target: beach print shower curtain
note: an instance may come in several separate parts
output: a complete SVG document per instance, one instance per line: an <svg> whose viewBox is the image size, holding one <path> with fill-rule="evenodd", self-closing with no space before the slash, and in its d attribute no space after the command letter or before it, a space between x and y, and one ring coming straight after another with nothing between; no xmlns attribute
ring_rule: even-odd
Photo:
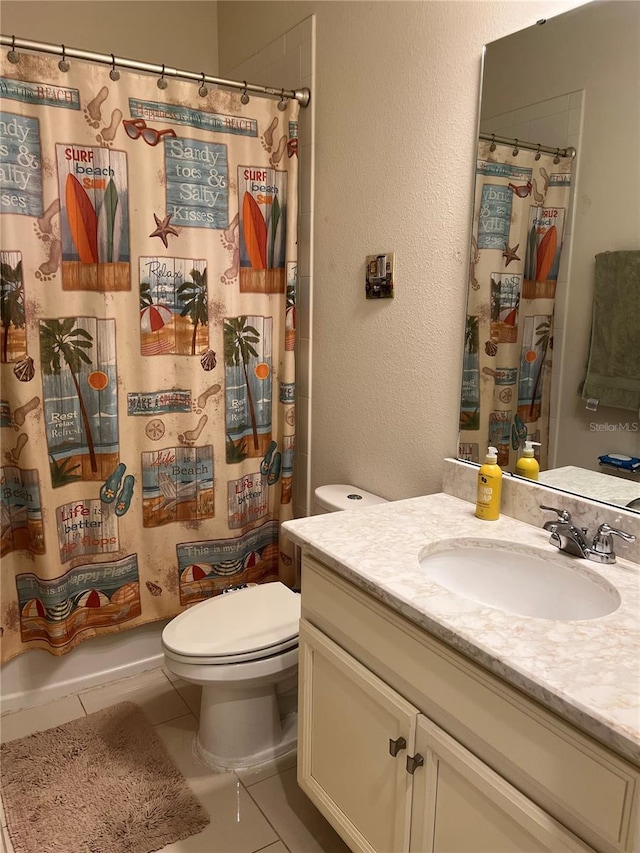
<svg viewBox="0 0 640 853"><path fill-rule="evenodd" d="M513 472L526 438L541 443L535 454L542 467L546 467L549 439L549 411L554 304L570 194L572 159L538 152L497 144L480 141L478 147L468 302L465 336L460 424L459 457L474 462L483 461L490 444L498 449L498 465Z"/></svg>
<svg viewBox="0 0 640 853"><path fill-rule="evenodd" d="M21 54L16 65L2 58L0 133L0 201L2 297L1 640L3 662L33 647L63 655L84 639L168 617L231 586L272 581L295 582L292 546L279 536L279 522L292 517L297 188L297 104L253 97L245 106L238 94L173 81L73 60L65 73L55 58Z"/></svg>

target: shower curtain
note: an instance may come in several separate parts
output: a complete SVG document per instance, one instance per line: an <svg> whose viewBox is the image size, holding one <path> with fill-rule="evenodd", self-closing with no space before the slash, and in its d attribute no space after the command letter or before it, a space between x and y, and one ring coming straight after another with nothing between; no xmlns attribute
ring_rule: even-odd
<svg viewBox="0 0 640 853"><path fill-rule="evenodd" d="M72 60L69 70L52 58L21 53L17 65L2 57L0 136L0 201L2 297L1 641L3 662L33 647L61 656L85 639L168 617L231 586L281 580L291 586L295 579L292 546L279 536L280 522L291 517L294 435L297 178L297 102L250 98L202 86Z"/></svg>
<svg viewBox="0 0 640 853"><path fill-rule="evenodd" d="M545 468L549 441L549 411L554 303L570 193L572 159L480 140L478 147L467 314L465 333L460 420L459 457L474 462L483 461L489 445L497 447L499 466L513 471L526 438L541 443L536 456Z"/></svg>

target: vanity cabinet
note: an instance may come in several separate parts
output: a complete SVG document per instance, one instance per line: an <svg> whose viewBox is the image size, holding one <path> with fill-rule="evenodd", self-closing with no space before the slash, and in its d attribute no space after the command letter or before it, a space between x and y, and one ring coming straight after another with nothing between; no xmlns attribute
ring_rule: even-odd
<svg viewBox="0 0 640 853"><path fill-rule="evenodd" d="M300 675L298 783L354 851L401 853L503 853L553 851L617 853L637 851L639 770L438 640L408 620L306 555L303 564L299 671Z"/></svg>

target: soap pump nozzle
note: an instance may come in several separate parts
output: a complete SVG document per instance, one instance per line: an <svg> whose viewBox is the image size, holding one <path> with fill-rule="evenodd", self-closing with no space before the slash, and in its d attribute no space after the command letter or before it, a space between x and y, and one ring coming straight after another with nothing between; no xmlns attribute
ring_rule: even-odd
<svg viewBox="0 0 640 853"><path fill-rule="evenodd" d="M534 457L534 451L533 446L541 446L542 443L526 439L524 443L523 456L527 458L531 458Z"/></svg>
<svg viewBox="0 0 640 853"><path fill-rule="evenodd" d="M498 453L498 449L492 446L489 446L485 461L486 463L493 464L497 463Z"/></svg>

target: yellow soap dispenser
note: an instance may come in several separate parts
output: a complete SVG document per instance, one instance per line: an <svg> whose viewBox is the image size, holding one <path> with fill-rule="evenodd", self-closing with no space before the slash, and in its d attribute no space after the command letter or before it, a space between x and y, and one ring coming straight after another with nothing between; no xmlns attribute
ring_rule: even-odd
<svg viewBox="0 0 640 853"><path fill-rule="evenodd" d="M517 460L515 474L522 477L537 481L539 473L539 463L534 457L534 445L540 446L540 442L526 440L525 442L522 456Z"/></svg>
<svg viewBox="0 0 640 853"><path fill-rule="evenodd" d="M475 514L478 518L486 520L498 520L500 513L501 492L502 484L502 471L497 462L497 449L489 446L484 465L480 467L478 475L476 509Z"/></svg>

